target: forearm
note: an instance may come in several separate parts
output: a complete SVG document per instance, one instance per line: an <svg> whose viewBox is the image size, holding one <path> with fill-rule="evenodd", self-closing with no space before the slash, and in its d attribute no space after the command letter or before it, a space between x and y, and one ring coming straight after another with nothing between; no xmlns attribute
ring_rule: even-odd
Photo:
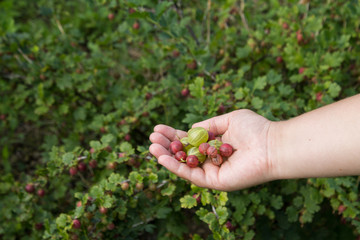
<svg viewBox="0 0 360 240"><path fill-rule="evenodd" d="M351 97L304 114L287 121L273 123L269 133L269 155L270 161L274 167L274 172L275 178L281 179L296 178L319 177L326 177L350 175L360 175L360 95Z"/></svg>

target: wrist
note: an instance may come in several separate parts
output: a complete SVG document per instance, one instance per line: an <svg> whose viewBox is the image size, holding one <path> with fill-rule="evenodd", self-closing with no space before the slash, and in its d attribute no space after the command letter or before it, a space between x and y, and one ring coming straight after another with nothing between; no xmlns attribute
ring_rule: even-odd
<svg viewBox="0 0 360 240"><path fill-rule="evenodd" d="M279 122L271 121L268 132L267 139L267 160L268 164L269 174L270 181L275 180L281 179L283 178L281 172L281 158L280 154L282 133L283 126L283 122Z"/></svg>

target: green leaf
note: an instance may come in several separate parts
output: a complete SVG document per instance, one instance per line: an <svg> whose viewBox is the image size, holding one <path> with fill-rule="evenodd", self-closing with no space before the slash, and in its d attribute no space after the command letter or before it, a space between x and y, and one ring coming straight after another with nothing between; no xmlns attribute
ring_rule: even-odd
<svg viewBox="0 0 360 240"><path fill-rule="evenodd" d="M135 153L135 151L132 146L129 142L122 142L120 145L120 151L123 152L128 153L126 154L130 155Z"/></svg>
<svg viewBox="0 0 360 240"><path fill-rule="evenodd" d="M225 223L226 222L229 215L227 208L223 206L220 206L216 208L216 212L219 218L218 221L219 219L219 224L221 225Z"/></svg>
<svg viewBox="0 0 360 240"><path fill-rule="evenodd" d="M105 195L103 205L105 208L110 208L112 207L115 200L115 199L114 197L109 195Z"/></svg>
<svg viewBox="0 0 360 240"><path fill-rule="evenodd" d="M102 149L102 144L98 141L90 141L89 145L91 146L89 147L96 149L94 150L98 150L97 151Z"/></svg>
<svg viewBox="0 0 360 240"><path fill-rule="evenodd" d="M237 48L236 51L236 57L239 59L243 59L248 57L252 51L252 48L250 46L246 45L247 46L240 48L242 47Z"/></svg>
<svg viewBox="0 0 360 240"><path fill-rule="evenodd" d="M168 207L162 207L158 209L156 213L156 217L160 219L165 219L172 211L172 209Z"/></svg>
<svg viewBox="0 0 360 240"><path fill-rule="evenodd" d="M206 94L205 93L203 89L204 83L204 79L201 77L196 77L196 78L193 83L189 85L189 88L191 95L197 98L204 98L202 97Z"/></svg>
<svg viewBox="0 0 360 240"><path fill-rule="evenodd" d="M270 203L273 208L277 210L279 210L283 205L282 196L271 195L273 196L270 199Z"/></svg>
<svg viewBox="0 0 360 240"><path fill-rule="evenodd" d="M104 194L104 193L101 187L100 187L96 185L97 186L92 187L90 191L90 195L96 198L101 198Z"/></svg>
<svg viewBox="0 0 360 240"><path fill-rule="evenodd" d="M67 153L65 153L62 158L63 162L66 166L68 166L72 164L73 160L75 160L75 155L73 153L69 152Z"/></svg>
<svg viewBox="0 0 360 240"><path fill-rule="evenodd" d="M63 228L67 225L67 221L68 217L66 214L61 213L59 217L56 218L56 224L59 228Z"/></svg>
<svg viewBox="0 0 360 240"><path fill-rule="evenodd" d="M169 183L167 187L168 188L166 188L162 190L161 189L161 194L164 196L171 196L174 192L176 188L176 186L174 184L170 183Z"/></svg>
<svg viewBox="0 0 360 240"><path fill-rule="evenodd" d="M180 199L181 207L184 208L191 208L197 205L196 199L189 195L187 195L185 196Z"/></svg>
<svg viewBox="0 0 360 240"><path fill-rule="evenodd" d="M328 90L328 92L330 95L330 96L334 98L338 96L341 90L341 87L336 83L330 83Z"/></svg>
<svg viewBox="0 0 360 240"><path fill-rule="evenodd" d="M251 103L252 107L253 107L258 110L259 109L261 109L263 105L263 100L258 97L254 97L253 99L252 97Z"/></svg>
<svg viewBox="0 0 360 240"><path fill-rule="evenodd" d="M221 206L225 206L228 200L227 193L228 192L221 192L219 195L219 202Z"/></svg>
<svg viewBox="0 0 360 240"><path fill-rule="evenodd" d="M258 89L259 90L263 90L265 87L267 83L267 77L265 76L261 76L263 77L259 77L254 80L254 82L253 91Z"/></svg>
<svg viewBox="0 0 360 240"><path fill-rule="evenodd" d="M107 145L113 141L114 137L112 134L107 134L103 136L100 141L104 144L102 145Z"/></svg>

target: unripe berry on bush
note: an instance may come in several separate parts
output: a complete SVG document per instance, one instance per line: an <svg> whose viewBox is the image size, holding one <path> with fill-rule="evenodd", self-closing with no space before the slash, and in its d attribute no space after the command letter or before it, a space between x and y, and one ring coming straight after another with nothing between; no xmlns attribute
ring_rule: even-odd
<svg viewBox="0 0 360 240"><path fill-rule="evenodd" d="M131 8L129 8L128 12L131 14L135 13L137 11L135 9Z"/></svg>
<svg viewBox="0 0 360 240"><path fill-rule="evenodd" d="M109 230L113 230L115 228L115 224L113 223L109 223L107 226L108 231Z"/></svg>
<svg viewBox="0 0 360 240"><path fill-rule="evenodd" d="M149 100L153 97L151 93L149 92L147 92L145 96L146 100Z"/></svg>
<svg viewBox="0 0 360 240"><path fill-rule="evenodd" d="M223 104L219 104L221 105L219 106L217 112L218 114L222 114L225 113L226 109L224 105Z"/></svg>
<svg viewBox="0 0 360 240"><path fill-rule="evenodd" d="M126 153L122 152L118 154L118 157L121 158L126 156Z"/></svg>
<svg viewBox="0 0 360 240"><path fill-rule="evenodd" d="M232 155L233 151L233 149L231 145L226 143L225 143L221 145L219 149L220 153L220 155L226 157L230 157Z"/></svg>
<svg viewBox="0 0 360 240"><path fill-rule="evenodd" d="M111 22L113 20L115 15L113 13L109 13L108 16L108 18Z"/></svg>
<svg viewBox="0 0 360 240"><path fill-rule="evenodd" d="M180 56L180 52L177 50L173 50L172 55L174 58L179 57Z"/></svg>
<svg viewBox="0 0 360 240"><path fill-rule="evenodd" d="M199 163L198 158L194 155L189 155L186 159L186 163L189 167L193 168L197 167Z"/></svg>
<svg viewBox="0 0 360 240"><path fill-rule="evenodd" d="M228 231L233 231L235 228L230 221L227 221L225 225L226 225L226 227L230 230Z"/></svg>
<svg viewBox="0 0 360 240"><path fill-rule="evenodd" d="M100 130L101 133L106 133L107 131L105 127L101 127Z"/></svg>
<svg viewBox="0 0 360 240"><path fill-rule="evenodd" d="M90 159L89 166L94 169L95 168L97 167L97 161L94 159L92 159L91 161Z"/></svg>
<svg viewBox="0 0 360 240"><path fill-rule="evenodd" d="M79 162L77 167L80 172L84 172L86 169L86 164L83 162Z"/></svg>
<svg viewBox="0 0 360 240"><path fill-rule="evenodd" d="M89 152L92 154L96 151L95 150L94 148L90 148Z"/></svg>
<svg viewBox="0 0 360 240"><path fill-rule="evenodd" d="M197 202L197 204L200 204L201 202L201 198L200 194L193 194L193 198L195 198Z"/></svg>
<svg viewBox="0 0 360 240"><path fill-rule="evenodd" d="M70 175L73 176L77 174L77 168L75 167L70 167L69 172Z"/></svg>
<svg viewBox="0 0 360 240"><path fill-rule="evenodd" d="M194 60L189 63L187 63L187 68L191 70L195 70L197 68L197 64L196 60Z"/></svg>
<svg viewBox="0 0 360 240"><path fill-rule="evenodd" d="M25 187L25 191L29 193L33 193L35 190L35 188L33 184L31 183L27 184Z"/></svg>
<svg viewBox="0 0 360 240"><path fill-rule="evenodd" d="M136 29L136 30L140 28L140 23L139 22L135 22L132 27L134 28L132 29Z"/></svg>
<svg viewBox="0 0 360 240"><path fill-rule="evenodd" d="M149 183L149 189L150 191L154 191L158 188L157 187L155 183L151 183L150 185Z"/></svg>
<svg viewBox="0 0 360 240"><path fill-rule="evenodd" d="M188 88L185 88L181 90L181 94L183 97L187 97L188 96L190 92Z"/></svg>
<svg viewBox="0 0 360 240"><path fill-rule="evenodd" d="M338 208L339 215L340 214L342 214L346 209L347 208L343 205L340 205Z"/></svg>
<svg viewBox="0 0 360 240"><path fill-rule="evenodd" d="M105 214L107 213L108 209L102 206L99 208L100 213Z"/></svg>
<svg viewBox="0 0 360 240"><path fill-rule="evenodd" d="M125 182L121 184L122 191L123 189L124 191L129 189L129 183L127 182Z"/></svg>
<svg viewBox="0 0 360 240"><path fill-rule="evenodd" d="M43 197L45 194L45 190L44 189L40 189L37 191L37 195L40 197Z"/></svg>
<svg viewBox="0 0 360 240"><path fill-rule="evenodd" d="M81 201L77 201L76 205L77 207L81 207L82 206L82 202Z"/></svg>
<svg viewBox="0 0 360 240"><path fill-rule="evenodd" d="M285 21L282 25L282 28L286 30L287 29L290 27L288 25Z"/></svg>
<svg viewBox="0 0 360 240"><path fill-rule="evenodd" d="M140 182L138 182L137 184L136 182L135 188L140 191L143 190L144 186L144 184Z"/></svg>
<svg viewBox="0 0 360 240"><path fill-rule="evenodd" d="M127 141L130 141L131 139L131 138L130 134L126 134L124 138L126 142Z"/></svg>
<svg viewBox="0 0 360 240"><path fill-rule="evenodd" d="M42 230L44 226L43 227L43 223L36 223L35 225L35 229L39 231L40 230Z"/></svg>
<svg viewBox="0 0 360 240"><path fill-rule="evenodd" d="M300 67L298 71L299 74L304 74L302 73L306 70L305 69L304 67Z"/></svg>
<svg viewBox="0 0 360 240"><path fill-rule="evenodd" d="M113 170L116 168L117 164L116 162L111 162L107 164L107 168Z"/></svg>
<svg viewBox="0 0 360 240"><path fill-rule="evenodd" d="M72 223L72 227L76 229L82 228L81 227L81 223L78 219L74 219Z"/></svg>

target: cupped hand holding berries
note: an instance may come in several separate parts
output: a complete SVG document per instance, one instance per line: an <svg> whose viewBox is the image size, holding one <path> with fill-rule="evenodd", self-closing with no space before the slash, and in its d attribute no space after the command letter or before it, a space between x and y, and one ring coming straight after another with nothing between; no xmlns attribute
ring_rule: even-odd
<svg viewBox="0 0 360 240"><path fill-rule="evenodd" d="M225 146L223 155L231 155L217 165L218 158L213 161L208 157L205 162L197 167L188 166L175 159L173 154L170 149L170 144L175 141L187 136L187 132L175 129L169 126L163 125L157 125L150 137L151 142L150 151L158 160L160 164L179 176L186 179L199 186L218 190L231 191L248 187L272 180L273 180L271 167L272 165L268 157L268 131L272 122L265 118L249 110L238 110L194 124L193 128L198 127L202 127L219 136L222 142L231 145L234 150L232 154L227 152L227 147Z"/></svg>

